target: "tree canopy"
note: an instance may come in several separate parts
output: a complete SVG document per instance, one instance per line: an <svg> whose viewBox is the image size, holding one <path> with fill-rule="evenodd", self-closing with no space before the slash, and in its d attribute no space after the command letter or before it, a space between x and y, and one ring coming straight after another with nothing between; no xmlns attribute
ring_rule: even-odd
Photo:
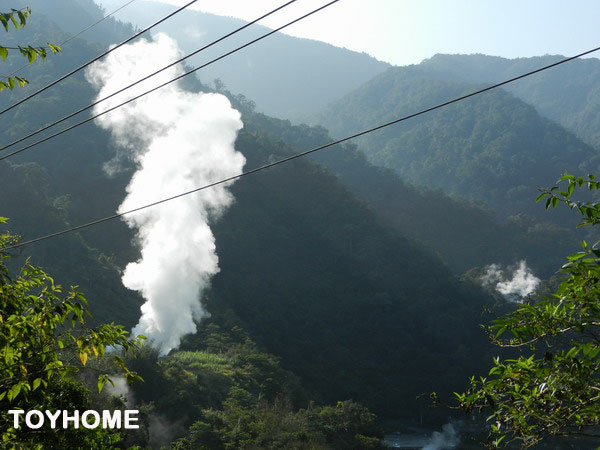
<svg viewBox="0 0 600 450"><path fill-rule="evenodd" d="M2 442L6 445L33 445L71 439L73 433L66 432L63 438L50 430L33 432L23 426L16 430L12 427L12 420L7 413L10 409L59 409L65 398L71 399L71 406L83 406L86 389L73 378L92 359L108 359L114 364L109 373L120 372L131 382L141 377L127 368L119 354L135 353L141 344L142 337L131 340L121 325L107 324L91 328L86 327L86 318L91 315L86 310L87 303L84 295L72 286L65 294L62 288L54 283L53 279L42 270L27 262L13 278L4 262L10 257L4 249L17 239L6 232L0 236L0 409L0 424ZM112 382L107 372L101 370L97 376L97 385L100 392L107 381ZM0 217L0 223L6 223L6 219ZM110 348L114 350L110 355L106 350Z"/></svg>
<svg viewBox="0 0 600 450"><path fill-rule="evenodd" d="M600 438L597 427L600 422L600 241L590 245L584 241L580 252L570 255L561 270L562 278L558 289L552 294L534 303L526 303L512 313L495 321L488 329L492 342L501 347L530 350L530 354L504 360L497 357L487 377L471 378L469 389L465 393L456 394L461 406L467 411L491 408L489 419L491 444L495 446L516 441L523 447L531 447L549 435L594 437ZM573 200L574 189L586 187L591 191L599 190L600 184L593 175L578 177L568 174L561 177L557 186L543 190L537 201L546 200L546 208L554 208L562 204L579 212L582 217L580 226L597 226L600 222L600 202Z"/></svg>

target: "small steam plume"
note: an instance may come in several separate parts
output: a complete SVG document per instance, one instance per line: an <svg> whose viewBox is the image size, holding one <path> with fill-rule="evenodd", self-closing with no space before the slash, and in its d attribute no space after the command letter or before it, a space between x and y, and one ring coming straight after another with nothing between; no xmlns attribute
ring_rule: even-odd
<svg viewBox="0 0 600 450"><path fill-rule="evenodd" d="M436 431L432 434L431 439L429 443L423 447L423 450L439 450L451 448L455 448L460 442L458 432L452 423L450 423L443 425L441 433Z"/></svg>
<svg viewBox="0 0 600 450"><path fill-rule="evenodd" d="M137 169L127 188L127 195L117 211L122 212L241 173L246 158L233 148L237 133L243 126L240 113L232 108L227 98L219 94L189 93L174 83L97 119L98 126L110 131L121 152L136 164ZM196 332L196 320L208 315L199 302L203 292L208 286L212 276L219 271L214 237L209 225L210 220L217 218L234 200L224 183L215 187L125 216L126 223L137 230L137 237L141 250L141 259L127 265L121 280L126 287L140 292L146 301L141 308L142 315L132 334L145 334L163 355L178 347L183 335ZM123 47L89 68L85 76L99 91L99 99L172 62L180 56L175 41L163 34L159 34L151 40L141 40ZM95 107L94 113L100 112L183 73L182 67L176 66Z"/></svg>
<svg viewBox="0 0 600 450"><path fill-rule="evenodd" d="M512 270L512 276L510 269L502 270L500 266L496 264L492 264L486 267L486 272L480 279L484 286L494 286L496 291L503 295L507 300L515 302L521 302L522 298L534 292L541 280L534 276L524 260L520 260L516 269Z"/></svg>
<svg viewBox="0 0 600 450"><path fill-rule="evenodd" d="M429 443L422 448L422 450L438 450L451 449L457 447L460 442L460 439L457 428L451 423L448 423L442 426L442 432L434 431L432 435Z"/></svg>
<svg viewBox="0 0 600 450"><path fill-rule="evenodd" d="M128 383L124 377L120 376L111 376L112 384L108 382L105 386L105 389L108 394L116 396L122 398L127 408L132 409L135 405L135 399L134 394Z"/></svg>

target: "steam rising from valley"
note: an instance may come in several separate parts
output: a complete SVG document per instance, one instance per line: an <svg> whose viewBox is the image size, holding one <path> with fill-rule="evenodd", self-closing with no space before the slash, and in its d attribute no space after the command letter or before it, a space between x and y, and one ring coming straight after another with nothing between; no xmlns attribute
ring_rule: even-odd
<svg viewBox="0 0 600 450"><path fill-rule="evenodd" d="M137 168L127 188L127 195L117 211L122 212L241 173L246 158L233 148L237 133L243 126L239 112L233 109L226 97L219 94L189 93L174 83L97 119L97 124L111 133L123 156L133 160ZM140 320L132 334L145 334L163 355L178 347L183 335L196 332L195 321L207 315L200 302L203 291L208 287L212 276L219 271L214 236L209 226L210 220L220 215L234 201L224 184L125 216L126 224L136 230L141 252L140 260L128 264L121 280L127 288L140 292L145 299ZM180 56L176 43L165 34L159 34L152 40L141 40L121 48L91 67L85 75L98 90L99 99L176 60ZM182 67L176 66L95 107L94 114L103 111L183 73Z"/></svg>
<svg viewBox="0 0 600 450"><path fill-rule="evenodd" d="M514 302L521 303L523 298L533 293L538 286L541 280L534 275L524 260L521 260L513 271L508 268L504 270L497 264L492 264L485 267L486 271L481 280L483 286L494 286L496 291L503 295L505 299Z"/></svg>

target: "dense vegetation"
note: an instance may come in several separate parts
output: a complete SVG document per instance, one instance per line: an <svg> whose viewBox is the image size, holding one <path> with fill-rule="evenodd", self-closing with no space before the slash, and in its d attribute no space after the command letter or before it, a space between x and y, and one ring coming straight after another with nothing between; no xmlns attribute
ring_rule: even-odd
<svg viewBox="0 0 600 450"><path fill-rule="evenodd" d="M44 271L26 262L16 273L11 273L5 263L9 256L5 249L18 241L14 236L3 232L0 236L0 443L3 448L71 448L82 445L88 448L106 448L122 439L119 434L105 429L90 430L77 427L61 432L56 432L48 427L33 429L24 426L22 417L16 419L22 426L14 428L10 410L28 411L33 410L85 410L91 407L89 391L77 378L89 361L99 361L101 365L96 364L95 382L100 391L109 379L109 374L119 373L129 382L142 379L123 364L122 355L133 354L141 346L142 337L131 340L123 327L112 324L89 328L86 323L89 319L85 296L73 287L65 291ZM109 355L107 348L121 349ZM6 219L0 216L0 223L6 223Z"/></svg>
<svg viewBox="0 0 600 450"><path fill-rule="evenodd" d="M495 321L489 329L490 340L501 347L528 349L530 354L507 360L496 358L488 377L472 378L468 392L457 394L460 405L468 411L490 409L490 437L494 446L516 442L523 448L530 448L549 436L560 436L598 438L597 428L600 423L600 401L598 381L598 372L600 368L600 344L597 333L600 322L599 290L600 250L597 243L588 245L584 240L581 252L570 255L561 270L560 283L556 291L533 302L528 302L507 316ZM547 208L563 204L581 213L581 226L594 226L600 224L600 204L578 200L573 195L576 188L587 187L590 191L600 189L600 185L593 174L583 178L565 174L555 187L543 191L538 200L545 200Z"/></svg>
<svg viewBox="0 0 600 450"><path fill-rule="evenodd" d="M171 444L171 448L248 448L380 448L381 436L373 415L364 407L352 401L337 402L334 406L317 406L306 400L307 395L294 375L281 369L276 358L261 351L238 326L225 333L215 324L208 325L189 344L196 350L175 352L159 360L156 352L148 348L139 354L141 339L130 341L123 327L112 324L87 329L87 303L81 292L72 288L65 294L44 271L27 263L13 276L3 262L10 257L4 249L18 240L6 233L0 237L0 394L0 447L5 448L80 448L99 449L168 444L173 439L185 435ZM46 426L38 430L27 429L19 417L20 427L15 428L9 410L68 410L132 409L134 394L137 408L142 411L142 428L136 431L126 430L88 429L82 426L53 430ZM141 381L134 393L124 382ZM134 367L146 377L146 382L134 371L128 367ZM307 404L307 409L295 410L298 403ZM120 351L107 353L108 347L118 347ZM126 365L122 357L130 355Z"/></svg>
<svg viewBox="0 0 600 450"><path fill-rule="evenodd" d="M355 398L395 416L398 403L408 412L415 393L426 392L436 375L426 379L401 369L408 360L428 371L446 371L453 354L461 355L465 365L454 374L446 373L447 390L451 390L451 379L456 383L469 365L474 371L474 348L469 356L460 341L477 340L482 294L478 289L460 286L443 266L421 248L379 225L373 215L319 168L304 161L234 186L237 204L215 227L222 272L215 277L208 305L213 317L228 321L239 320L263 346L283 358L284 366L303 377L305 383L329 401ZM81 286L92 288L99 296L91 306L97 316L134 324L138 302L133 294L119 295L122 290L116 274L102 278L93 276L107 260L88 248L77 238L70 237L66 241L50 240L47 245L33 248L45 262L61 268L61 278L73 283L81 276ZM244 133L238 141L238 148L258 162L281 148ZM129 235L116 227L121 234L106 229L95 236L99 242L103 239L116 250L120 244L129 242ZM30 223L42 223L45 207L31 211L29 221L18 208L10 210L31 236ZM394 342L414 342L421 334L427 351L416 351L416 344L407 347L388 344ZM455 327L464 337L455 332L450 340L443 330L467 319L472 327ZM83 258L51 246L69 248L67 244L89 256L88 264L80 264ZM396 398L388 393L391 385L397 386ZM368 392L362 384L367 376L371 381ZM348 372L357 359L362 365ZM55 219L56 226L66 223Z"/></svg>
<svg viewBox="0 0 600 450"><path fill-rule="evenodd" d="M600 63L596 57L576 60L507 86L506 90L533 106L543 115L557 122L594 147L600 148L600 116L598 112L600 101ZM476 83L498 82L558 61L565 57L557 55L548 55L537 57L512 59L482 55L436 55L420 64L425 68L442 78Z"/></svg>
<svg viewBox="0 0 600 450"><path fill-rule="evenodd" d="M559 225L536 220L524 214L517 214L501 220L484 205L448 195L439 188L417 187L404 182L394 171L373 165L355 145L346 143L309 156L312 160L324 165L358 198L366 203L384 223L417 240L434 250L454 272L461 273L476 266L484 266L492 262L509 265L524 257L540 276L550 276L561 263L563 255L569 252L576 244L576 235L570 230ZM273 140L284 142L299 150L304 150L331 142L332 138L324 127L294 126L288 121L268 117L262 114L254 114L240 102L239 107L245 111L245 126L247 130L265 134Z"/></svg>
<svg viewBox="0 0 600 450"><path fill-rule="evenodd" d="M307 393L293 374L281 368L277 358L260 350L244 331L235 326L228 330L213 323L205 326L199 335L193 336L187 344L193 351L182 350L159 359L154 351L148 349L141 355L128 363L143 375L147 382L134 384L132 394L145 417L147 436L151 442L165 444L182 435L170 445L175 449L212 448L380 448L380 432L374 416L364 407L350 400L328 406L319 406L308 400Z"/></svg>
<svg viewBox="0 0 600 450"><path fill-rule="evenodd" d="M506 215L522 213L540 217L544 213L530 204L539 187L565 170L591 170L596 163L597 152L558 125L540 116L533 107L501 90L495 90L372 134L357 140L370 159L377 164L394 169L402 178L417 184L440 187L450 193L484 202L499 213ZM419 66L389 69L331 106L318 119L337 136L341 136L389 121L476 90L480 86L453 81L447 81Z"/></svg>

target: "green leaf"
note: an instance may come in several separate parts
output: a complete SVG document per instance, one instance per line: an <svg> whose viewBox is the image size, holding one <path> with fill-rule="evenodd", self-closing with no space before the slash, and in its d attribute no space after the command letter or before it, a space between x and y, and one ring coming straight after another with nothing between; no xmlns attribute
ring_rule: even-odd
<svg viewBox="0 0 600 450"><path fill-rule="evenodd" d="M105 375L99 375L97 385L99 393L100 392L102 392L104 386L107 380L107 376Z"/></svg>
<svg viewBox="0 0 600 450"><path fill-rule="evenodd" d="M7 31L8 33L8 27L9 23L6 14L0 14L0 21L3 26L4 26L6 32Z"/></svg>
<svg viewBox="0 0 600 450"><path fill-rule="evenodd" d="M19 27L19 22L15 19L14 14L9 14L10 21L12 22L15 29L18 29Z"/></svg>
<svg viewBox="0 0 600 450"><path fill-rule="evenodd" d="M15 399L19 394L21 390L21 384L15 384L8 390L7 397L9 401L11 401Z"/></svg>
<svg viewBox="0 0 600 450"><path fill-rule="evenodd" d="M53 53L58 53L62 52L61 46L60 48L59 46L49 43L48 42L48 46Z"/></svg>
<svg viewBox="0 0 600 450"><path fill-rule="evenodd" d="M538 202L542 200L544 198L549 195L547 192L544 192L538 196L535 201Z"/></svg>
<svg viewBox="0 0 600 450"><path fill-rule="evenodd" d="M583 252L581 253L570 255L566 258L571 261L575 261L580 259L586 256L588 254Z"/></svg>
<svg viewBox="0 0 600 450"><path fill-rule="evenodd" d="M26 15L24 12L20 11L18 11L18 15L20 22L20 27L24 27L26 24Z"/></svg>

